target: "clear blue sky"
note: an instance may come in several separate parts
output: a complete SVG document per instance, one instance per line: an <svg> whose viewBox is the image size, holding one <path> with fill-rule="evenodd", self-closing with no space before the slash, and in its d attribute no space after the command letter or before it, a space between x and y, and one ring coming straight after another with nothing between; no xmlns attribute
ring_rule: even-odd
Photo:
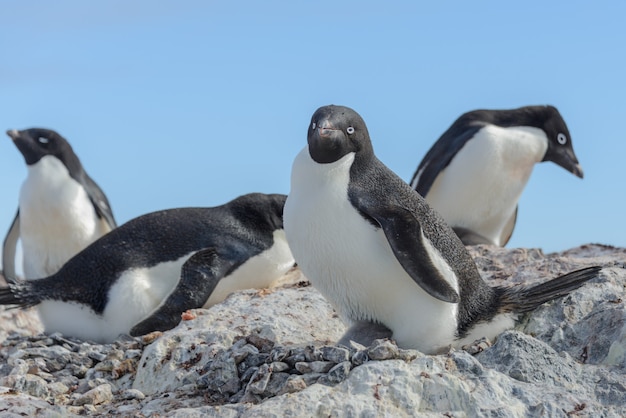
<svg viewBox="0 0 626 418"><path fill-rule="evenodd" d="M101 2L67 1L41 2L28 0L0 2L0 130L38 126L57 130L69 140L88 171L109 197L119 224L149 211L180 206L213 206L252 191L288 193L292 159L305 144L308 121L317 107L331 103L351 106L366 119L377 156L407 182L428 148L461 113L478 108L509 108L534 104L553 104L560 110L570 129L575 151L586 174L583 181L550 162L537 165L521 199L517 227L508 247L538 247L552 253L592 241L626 247L625 206L626 35L624 2L479 2L277 1L113 1ZM19 189L27 173L23 159L8 137L0 141L1 191L0 236L8 230L16 209Z"/></svg>

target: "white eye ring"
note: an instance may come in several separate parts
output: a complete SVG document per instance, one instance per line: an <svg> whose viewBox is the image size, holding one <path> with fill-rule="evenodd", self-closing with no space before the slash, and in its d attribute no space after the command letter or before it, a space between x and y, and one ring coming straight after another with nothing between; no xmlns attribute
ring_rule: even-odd
<svg viewBox="0 0 626 418"><path fill-rule="evenodd" d="M38 141L43 144L47 144L49 143L49 139L44 137L40 137L39 136Z"/></svg>
<svg viewBox="0 0 626 418"><path fill-rule="evenodd" d="M311 126L311 129L315 130L314 129L316 128L316 124L314 121Z"/></svg>
<svg viewBox="0 0 626 418"><path fill-rule="evenodd" d="M567 138L565 134L561 133L560 132L557 136L557 142L562 145L565 145L567 142Z"/></svg>
<svg viewBox="0 0 626 418"><path fill-rule="evenodd" d="M349 134L353 134L355 131L354 127L350 126L346 129L346 132Z"/></svg>

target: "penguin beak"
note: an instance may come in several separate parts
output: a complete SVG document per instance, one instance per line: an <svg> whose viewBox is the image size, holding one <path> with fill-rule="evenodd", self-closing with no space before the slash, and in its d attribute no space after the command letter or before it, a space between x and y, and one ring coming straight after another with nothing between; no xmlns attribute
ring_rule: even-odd
<svg viewBox="0 0 626 418"><path fill-rule="evenodd" d="M330 138L334 131L337 131L337 129L333 128L329 120L323 120L318 123L317 132L318 130L318 136L321 138Z"/></svg>
<svg viewBox="0 0 626 418"><path fill-rule="evenodd" d="M572 149L571 148L567 149L560 149L555 152L550 152L546 154L543 161L551 161L565 169L578 177L582 179L584 176L583 170L578 161Z"/></svg>
<svg viewBox="0 0 626 418"><path fill-rule="evenodd" d="M584 174L580 164L575 164L571 169L570 171L575 175L580 178L584 178Z"/></svg>
<svg viewBox="0 0 626 418"><path fill-rule="evenodd" d="M9 137L14 141L18 138L19 138L20 134L18 130L13 129L11 130L7 130L6 132Z"/></svg>

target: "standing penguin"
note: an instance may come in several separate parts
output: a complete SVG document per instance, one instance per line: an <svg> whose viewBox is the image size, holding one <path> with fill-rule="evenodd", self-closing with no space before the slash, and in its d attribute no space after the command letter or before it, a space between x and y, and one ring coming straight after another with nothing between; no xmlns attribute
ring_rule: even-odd
<svg viewBox="0 0 626 418"><path fill-rule="evenodd" d="M158 211L138 217L120 226L93 243L68 261L57 273L42 279L15 282L0 290L0 305L37 306L45 330L96 342L110 342L121 334L141 335L152 331L170 329L179 323L182 312L188 309L210 306L219 302L234 290L267 287L289 270L295 262L284 237L282 215L286 195L268 195L258 193L241 196L224 205L211 208L183 208Z"/></svg>
<svg viewBox="0 0 626 418"><path fill-rule="evenodd" d="M342 316L353 324L340 343L352 340L368 345L374 337L392 336L401 347L414 348L426 353L437 353L451 346L460 346L484 336L492 338L502 331L513 326L519 313L530 311L543 303L566 294L598 274L598 266L573 272L536 286L512 288L489 287L481 278L476 266L464 245L438 214L427 205L424 199L376 158L364 120L349 107L325 106L315 111L308 129L308 145L298 154L293 164L290 193L285 206L284 221L288 241L297 263L312 283L336 308Z"/></svg>
<svg viewBox="0 0 626 418"><path fill-rule="evenodd" d="M4 241L3 250L3 270L6 278L10 280L16 277L15 260L17 241L21 239L23 254L23 271L26 279L34 279L48 276L56 272L71 257L116 226L108 199L99 187L88 175L67 140L53 130L33 128L20 131L10 129L7 133L22 154L27 165L28 175L21 188L17 213Z"/></svg>
<svg viewBox="0 0 626 418"><path fill-rule="evenodd" d="M466 245L485 244L504 246L510 239L516 222L518 201L536 162L551 161L583 179L583 172L573 151L570 133L559 111L554 106L527 106L510 110L477 110L462 114L434 144L419 165L409 184L425 198L429 205L442 215Z"/></svg>

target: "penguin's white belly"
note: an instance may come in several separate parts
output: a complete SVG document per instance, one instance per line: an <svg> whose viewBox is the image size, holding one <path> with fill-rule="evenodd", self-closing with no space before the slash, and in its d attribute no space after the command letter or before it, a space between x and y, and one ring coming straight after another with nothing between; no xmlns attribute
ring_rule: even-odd
<svg viewBox="0 0 626 418"><path fill-rule="evenodd" d="M57 272L70 258L110 230L105 221L97 217L93 206L84 188L69 176L69 172L59 160L50 156L46 156L33 166L29 166L29 174L22 186L19 199L21 232L20 237L23 253L23 269L26 280L46 277Z"/></svg>
<svg viewBox="0 0 626 418"><path fill-rule="evenodd" d="M108 291L108 301L102 314L98 315L85 305L70 302L52 301L47 300L38 305L40 317L47 332L59 332L82 339L100 342L111 342L121 334L128 334L131 328L151 313L175 287L179 280L182 265L193 254L190 253L174 261L162 263L150 268L138 268L129 270L123 273Z"/></svg>
<svg viewBox="0 0 626 418"><path fill-rule="evenodd" d="M273 235L274 243L270 248L257 255L250 258L243 264L228 276L221 280L203 307L207 308L222 301L230 294L235 291L253 288L263 288L270 287L275 281L283 276L294 265L294 260L286 240L284 230L276 230Z"/></svg>
<svg viewBox="0 0 626 418"><path fill-rule="evenodd" d="M499 246L503 229L514 214L521 194L531 174L535 163L542 160L548 143L542 130L527 127L507 128L489 126L484 128L460 150L447 167L439 174L425 198L429 205L441 214L448 224L454 227L463 227L476 231Z"/></svg>
<svg viewBox="0 0 626 418"><path fill-rule="evenodd" d="M316 288L332 303L344 318L351 320L366 320L377 321L385 325L393 331L393 336L400 346L414 348L427 352L433 352L452 343L457 329L457 305L443 302L427 294L404 270L395 257L381 229L377 229L363 218L350 203L347 195L350 167L354 158L351 153L335 163L320 165L313 163L306 147L295 159L292 176L292 187L285 206L284 220L288 241L297 263Z"/></svg>

